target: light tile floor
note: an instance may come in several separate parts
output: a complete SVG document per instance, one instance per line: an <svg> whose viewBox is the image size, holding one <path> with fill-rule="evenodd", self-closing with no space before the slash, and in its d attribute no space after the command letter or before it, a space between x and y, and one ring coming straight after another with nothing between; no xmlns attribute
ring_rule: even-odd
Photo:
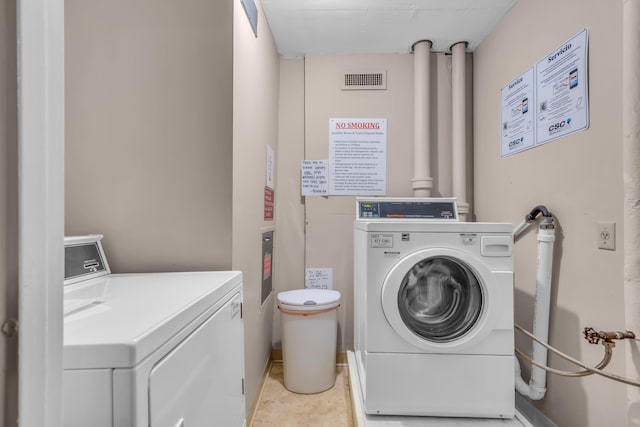
<svg viewBox="0 0 640 427"><path fill-rule="evenodd" d="M353 427L353 423L348 370L348 366L339 366L335 369L337 374L335 386L331 389L317 394L299 394L288 391L284 386L283 369L283 363L274 362L271 367L268 378L266 379L264 389L259 401L251 427L277 426L282 427Z"/></svg>

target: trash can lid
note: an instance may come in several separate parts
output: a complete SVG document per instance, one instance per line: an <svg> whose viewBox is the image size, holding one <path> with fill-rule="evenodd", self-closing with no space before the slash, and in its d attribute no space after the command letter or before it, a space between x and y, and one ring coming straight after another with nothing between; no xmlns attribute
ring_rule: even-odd
<svg viewBox="0 0 640 427"><path fill-rule="evenodd" d="M291 306L320 306L338 303L340 299L340 293L334 290L320 289L299 289L297 290L286 291L278 293L278 302Z"/></svg>

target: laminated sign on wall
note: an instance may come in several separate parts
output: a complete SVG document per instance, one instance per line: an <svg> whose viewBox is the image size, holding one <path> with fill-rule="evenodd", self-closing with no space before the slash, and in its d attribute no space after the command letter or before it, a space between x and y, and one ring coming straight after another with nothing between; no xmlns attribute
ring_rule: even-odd
<svg viewBox="0 0 640 427"><path fill-rule="evenodd" d="M332 118L329 122L329 195L386 195L386 119L340 119Z"/></svg>
<svg viewBox="0 0 640 427"><path fill-rule="evenodd" d="M531 68L508 84L502 91L502 155L512 154L534 146L535 144L535 115L534 110L531 106L535 107L535 102L534 67Z"/></svg>
<svg viewBox="0 0 640 427"><path fill-rule="evenodd" d="M587 88L587 64L588 32L586 29L548 55L536 65L536 97L538 105L537 114L538 118L537 143L542 144L578 131L586 129L589 123Z"/></svg>
<svg viewBox="0 0 640 427"><path fill-rule="evenodd" d="M504 87L501 92L501 155L504 157L551 141L588 128L589 124L588 94L587 90L588 30L584 29Z"/></svg>

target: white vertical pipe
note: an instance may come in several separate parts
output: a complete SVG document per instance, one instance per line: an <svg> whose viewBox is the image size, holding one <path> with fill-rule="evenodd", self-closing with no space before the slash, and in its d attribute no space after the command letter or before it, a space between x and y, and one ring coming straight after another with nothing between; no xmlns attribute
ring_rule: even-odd
<svg viewBox="0 0 640 427"><path fill-rule="evenodd" d="M624 89L622 94L623 168L624 202L624 276L625 318L626 328L635 331L640 330L640 80L637 75L640 68L640 3L636 0L625 0L623 4L622 83ZM633 387L627 387L628 413L628 425L640 425L640 389ZM627 377L638 378L640 374L637 355L640 348L639 341L631 341L627 348L626 356Z"/></svg>
<svg viewBox="0 0 640 427"><path fill-rule="evenodd" d="M539 228L538 237L538 251L537 255L538 259L536 278L536 289L533 328L533 334L542 341L548 342L550 309L553 251L555 239L555 229L552 223L548 222L545 218ZM530 385L533 391L544 395L546 388L546 371L533 365L531 371ZM538 343L534 341L532 358L537 362L547 366L547 349Z"/></svg>
<svg viewBox="0 0 640 427"><path fill-rule="evenodd" d="M453 196L457 198L458 210L459 216L461 221L466 221L469 210L469 205L467 201L466 186L467 177L466 172L466 69L466 42L460 42L455 44L451 47L452 53L452 170L453 174L452 179Z"/></svg>
<svg viewBox="0 0 640 427"><path fill-rule="evenodd" d="M415 197L430 197L433 183L430 170L430 80L431 58L431 42L426 40L417 42L413 45L414 61L414 177L412 180L412 186Z"/></svg>
<svg viewBox="0 0 640 427"><path fill-rule="evenodd" d="M539 226L538 235L535 305L534 309L533 334L544 342L548 342L552 276L553 268L553 251L555 239L555 227L551 218L544 218ZM531 374L529 384L525 383L522 378L518 360L514 357L515 367L515 388L521 394L533 400L539 400L545 397L546 391L546 371L535 366L531 366ZM538 343L534 341L532 359L543 365L547 365L547 349ZM518 226L523 231L526 227L527 222L525 221Z"/></svg>
<svg viewBox="0 0 640 427"><path fill-rule="evenodd" d="M451 55L447 55L443 53L438 53L433 55L433 59L436 63L436 83L433 89L434 91L433 96L435 103L435 114L433 115L437 132L435 136L434 146L436 158L434 162L437 166L434 176L437 186L438 193L443 196L452 196L452 158L451 135L452 130L451 117L452 106L451 91L452 84L451 77Z"/></svg>

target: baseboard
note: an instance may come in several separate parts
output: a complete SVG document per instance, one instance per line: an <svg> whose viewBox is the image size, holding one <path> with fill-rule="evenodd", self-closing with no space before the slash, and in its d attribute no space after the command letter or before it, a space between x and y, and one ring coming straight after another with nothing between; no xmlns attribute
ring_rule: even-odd
<svg viewBox="0 0 640 427"><path fill-rule="evenodd" d="M264 390L267 378L268 378L271 367L274 360L272 351L263 371L257 390L252 403L246 417L246 426L251 426L253 422L256 411Z"/></svg>
<svg viewBox="0 0 640 427"><path fill-rule="evenodd" d="M277 348L279 349L272 349L271 354L271 360L274 362L282 362L283 358L282 348ZM339 365L347 365L347 353L343 351L344 352L337 352L336 355L336 364Z"/></svg>
<svg viewBox="0 0 640 427"><path fill-rule="evenodd" d="M283 353L281 348L277 348L279 349L272 349L271 353L271 357L272 361L281 362L283 359Z"/></svg>
<svg viewBox="0 0 640 427"><path fill-rule="evenodd" d="M516 392L515 405L517 410L532 424L537 427L558 427L555 423L548 418L540 411L526 398L522 396Z"/></svg>

